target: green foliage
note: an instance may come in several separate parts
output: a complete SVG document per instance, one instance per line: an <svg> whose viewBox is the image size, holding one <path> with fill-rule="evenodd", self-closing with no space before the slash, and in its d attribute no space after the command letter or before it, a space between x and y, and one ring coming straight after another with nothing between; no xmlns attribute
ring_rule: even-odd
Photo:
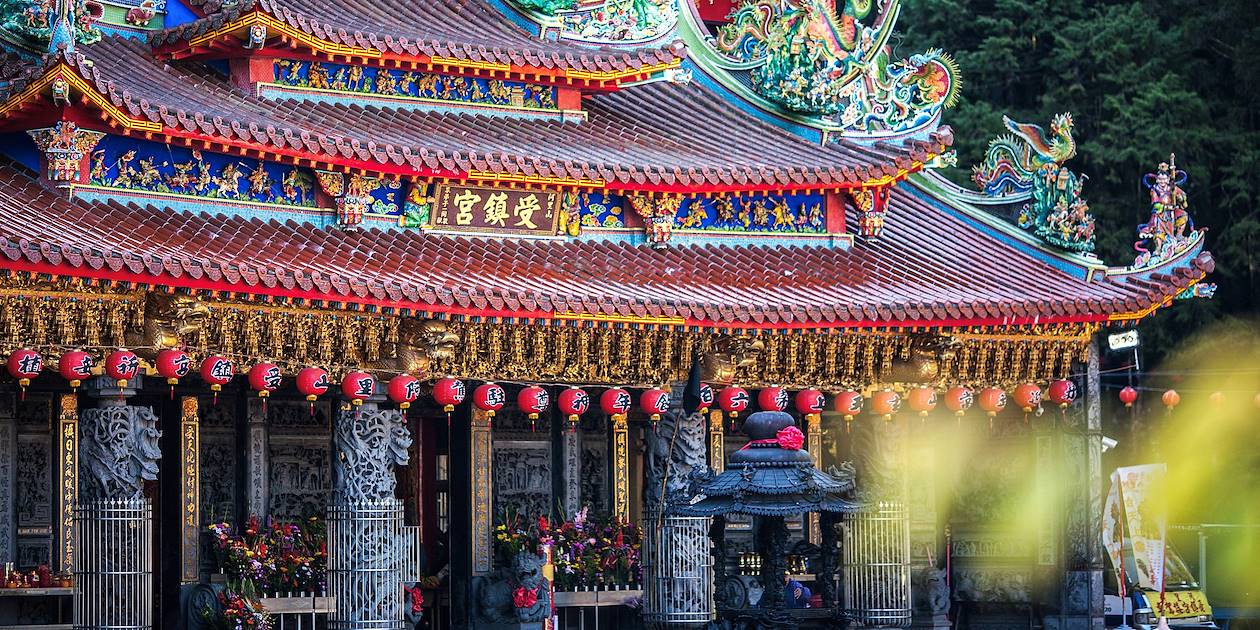
<svg viewBox="0 0 1260 630"><path fill-rule="evenodd" d="M1209 227L1207 246L1217 259L1218 271L1208 280L1221 283L1214 301L1179 305L1145 324L1145 355L1150 363L1163 351L1155 340L1176 341L1187 328L1229 315L1255 314L1260 303L1260 213L1257 208L1256 174L1260 171L1260 3L1253 0L1196 1L1183 0L907 0L899 25L905 34L902 45L913 50L937 45L952 52L968 81L960 105L946 114L946 122L954 127L959 166L949 177L970 189L969 168L982 160L988 140L1002 131L1001 114L1023 121L1047 121L1055 112L1072 111L1079 147L1072 168L1089 176L1090 207L1097 220L1097 253L1113 266L1132 262L1135 227L1149 215L1149 201L1138 179L1173 152L1191 177L1187 190L1194 224Z"/></svg>

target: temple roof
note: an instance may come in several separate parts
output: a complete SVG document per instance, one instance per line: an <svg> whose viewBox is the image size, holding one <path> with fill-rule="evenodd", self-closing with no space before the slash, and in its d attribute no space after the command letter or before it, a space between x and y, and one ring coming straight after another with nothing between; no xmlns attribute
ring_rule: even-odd
<svg viewBox="0 0 1260 630"><path fill-rule="evenodd" d="M197 64L158 62L143 42L108 36L99 43L45 59L45 68L60 60L76 70L107 105L132 120L138 133L160 132L200 147L213 140L214 150L230 150L292 163L318 161L403 175L465 179L474 174L488 180L526 176L626 190L683 191L687 192L837 188L889 182L914 170L953 142L948 128L932 134L930 141L911 140L871 148L846 142L817 146L731 106L722 95L703 85L658 82L589 97L586 121L528 117L494 117L483 114L263 98L236 91L228 80ZM10 99L47 73L47 68L17 82L0 98Z"/></svg>
<svg viewBox="0 0 1260 630"><path fill-rule="evenodd" d="M192 214L151 207L70 201L38 184L33 173L11 163L0 163L0 249L5 269L187 289L229 291L281 299L316 300L406 309L423 313L552 319L574 314L605 318L647 318L708 328L1023 325L1134 319L1152 311L1213 269L1208 253L1192 253L1152 274L1072 274L973 225L922 196L910 182L897 188L889 204L892 215L880 240L858 240L850 249L818 247L694 245L655 249L645 245L585 240L523 240L440 236L417 231L324 229L300 222Z"/></svg>
<svg viewBox="0 0 1260 630"><path fill-rule="evenodd" d="M275 18L272 29L294 31L345 49L340 52L371 51L403 57L452 59L475 63L558 70L575 70L598 73L626 73L675 61L684 53L681 46L622 48L593 47L542 41L509 21L501 12L478 0L427 0L421 3L404 0L246 0L225 8L220 0L200 0L195 3L208 17L153 35L153 43L159 46L185 43L203 36L247 26L245 19L258 12Z"/></svg>

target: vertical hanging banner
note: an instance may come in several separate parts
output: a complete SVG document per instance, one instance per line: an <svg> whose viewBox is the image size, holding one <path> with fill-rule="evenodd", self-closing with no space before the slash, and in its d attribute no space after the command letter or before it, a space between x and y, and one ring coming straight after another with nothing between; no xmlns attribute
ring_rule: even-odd
<svg viewBox="0 0 1260 630"><path fill-rule="evenodd" d="M1118 468L1116 472L1125 519L1126 533L1134 555L1137 575L1132 576L1141 588L1162 593L1164 586L1164 572L1167 517L1167 507L1163 493L1163 486L1167 470L1164 464L1144 465Z"/></svg>
<svg viewBox="0 0 1260 630"><path fill-rule="evenodd" d="M1115 574L1121 598L1127 595L1128 588L1123 567L1124 529L1124 516L1120 493L1120 476L1118 471L1114 471L1111 475L1111 485L1105 500L1103 518L1103 541L1104 549L1110 558L1112 570Z"/></svg>
<svg viewBox="0 0 1260 630"><path fill-rule="evenodd" d="M79 458L78 439L78 409L77 396L73 394L61 395L57 442L58 472L59 488L57 504L59 558L60 562L60 571L69 572L74 570L75 560L75 527L74 512L77 502Z"/></svg>
<svg viewBox="0 0 1260 630"><path fill-rule="evenodd" d="M180 448L181 468L181 500L182 508L181 531L181 580L185 583L196 583L200 577L200 520L199 431L198 400L193 396L185 396L181 402Z"/></svg>

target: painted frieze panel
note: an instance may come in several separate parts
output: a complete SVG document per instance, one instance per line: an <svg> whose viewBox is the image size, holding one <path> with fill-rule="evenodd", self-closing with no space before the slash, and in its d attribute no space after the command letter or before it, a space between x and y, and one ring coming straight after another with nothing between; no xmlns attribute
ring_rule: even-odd
<svg viewBox="0 0 1260 630"><path fill-rule="evenodd" d="M342 94L379 96L428 102L453 103L521 109L556 110L556 88L522 82L446 75L431 72L409 71L312 61L279 59L274 62L275 85L302 88Z"/></svg>
<svg viewBox="0 0 1260 630"><path fill-rule="evenodd" d="M301 207L315 207L315 178L312 170L162 144L139 141L115 136L105 136L92 154L89 182L93 185L116 189L234 201Z"/></svg>
<svg viewBox="0 0 1260 630"><path fill-rule="evenodd" d="M826 200L824 194L801 194L763 195L683 199L673 217L673 229L685 230L796 233L826 233ZM626 227L626 213L634 211L629 199L622 195L598 192L578 194L576 207L581 227Z"/></svg>
<svg viewBox="0 0 1260 630"><path fill-rule="evenodd" d="M321 190L336 201L339 216L342 222L348 224L359 224L365 215L395 216L400 214L400 207L403 202L403 183L399 177L376 177L363 174L349 175L337 172L325 171L315 171L316 179Z"/></svg>

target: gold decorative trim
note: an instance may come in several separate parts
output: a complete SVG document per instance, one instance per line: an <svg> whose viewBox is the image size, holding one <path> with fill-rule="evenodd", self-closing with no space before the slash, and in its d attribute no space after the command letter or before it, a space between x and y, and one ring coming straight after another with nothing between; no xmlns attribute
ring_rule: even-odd
<svg viewBox="0 0 1260 630"><path fill-rule="evenodd" d="M630 515L629 448L628 423L625 414L617 414L612 417L613 447L613 516L629 521Z"/></svg>
<svg viewBox="0 0 1260 630"><path fill-rule="evenodd" d="M806 414L805 418L806 422L807 450L810 456L812 464L816 469L822 470L822 452L823 448L822 439L823 434L820 414ZM818 512L812 512L809 516L807 538L811 544L821 544L820 518Z"/></svg>
<svg viewBox="0 0 1260 630"><path fill-rule="evenodd" d="M472 486L471 491L472 553L474 574L481 575L489 573L492 569L492 534L491 515L493 510L492 499L493 484L491 419L485 412L474 408L471 429L470 477Z"/></svg>
<svg viewBox="0 0 1260 630"><path fill-rule="evenodd" d="M78 410L77 395L67 394L61 396L58 430L57 460L58 464L57 537L59 553L60 571L73 572L75 563L75 530L74 511L77 504L78 472Z"/></svg>
<svg viewBox="0 0 1260 630"><path fill-rule="evenodd" d="M194 395L181 398L180 448L181 468L181 581L185 583L194 583L200 580L200 520L199 429L198 400Z"/></svg>

